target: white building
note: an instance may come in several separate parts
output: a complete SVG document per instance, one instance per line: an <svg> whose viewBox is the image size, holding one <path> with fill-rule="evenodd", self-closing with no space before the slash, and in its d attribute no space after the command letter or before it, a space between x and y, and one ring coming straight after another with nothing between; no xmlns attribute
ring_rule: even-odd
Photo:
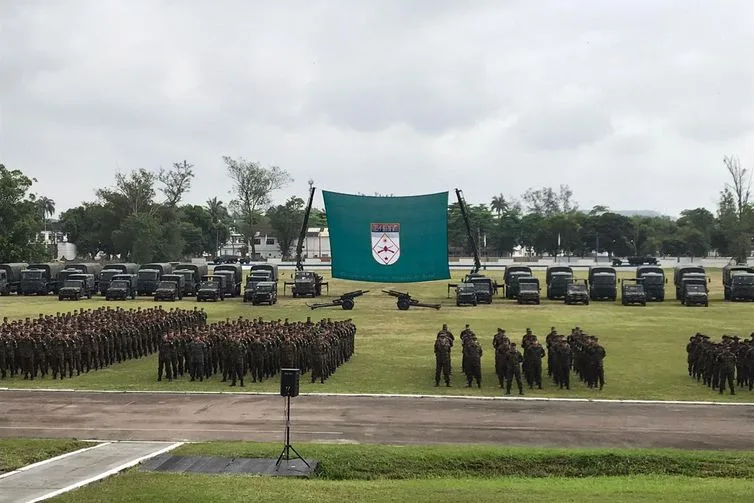
<svg viewBox="0 0 754 503"><path fill-rule="evenodd" d="M331 252L328 228L308 228L304 244L303 254L305 258L328 258L331 256Z"/></svg>

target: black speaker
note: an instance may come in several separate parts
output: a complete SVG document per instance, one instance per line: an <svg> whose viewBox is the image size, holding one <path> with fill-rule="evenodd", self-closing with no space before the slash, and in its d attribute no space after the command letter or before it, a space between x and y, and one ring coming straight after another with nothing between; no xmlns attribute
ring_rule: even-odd
<svg viewBox="0 0 754 503"><path fill-rule="evenodd" d="M300 369L281 369L281 385L280 394L284 397L295 397L299 395Z"/></svg>

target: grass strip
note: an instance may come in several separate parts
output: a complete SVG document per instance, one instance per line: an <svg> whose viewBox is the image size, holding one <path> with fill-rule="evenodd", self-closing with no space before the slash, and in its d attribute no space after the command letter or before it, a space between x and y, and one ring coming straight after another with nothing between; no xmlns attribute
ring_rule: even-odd
<svg viewBox="0 0 754 503"><path fill-rule="evenodd" d="M747 452L629 449L574 449L502 448L482 446L410 446L297 444L296 448L304 457L318 459L320 464L316 478L328 480L375 480L520 477L566 477L570 478L647 475L680 476L707 478L754 479L754 453ZM262 443L225 442L186 444L176 450L172 454L185 456L268 457L277 458L282 445Z"/></svg>
<svg viewBox="0 0 754 503"><path fill-rule="evenodd" d="M74 440L60 439L0 439L0 472L9 472L30 464L61 455L68 452L92 446L93 444Z"/></svg>

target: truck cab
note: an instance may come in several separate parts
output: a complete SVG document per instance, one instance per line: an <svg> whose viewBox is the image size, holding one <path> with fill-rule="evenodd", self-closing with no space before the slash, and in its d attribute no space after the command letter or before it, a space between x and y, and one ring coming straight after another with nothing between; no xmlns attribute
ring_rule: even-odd
<svg viewBox="0 0 754 503"><path fill-rule="evenodd" d="M518 304L527 304L531 303L539 305L540 303L540 292L541 290L539 278L531 276L522 276L524 275L518 277L517 282L517 290L518 288L517 300Z"/></svg>
<svg viewBox="0 0 754 503"><path fill-rule="evenodd" d="M63 284L58 293L58 301L69 300L80 300L82 297L87 296L87 291L84 280L80 279L66 279ZM91 298L90 294L87 298Z"/></svg>
<svg viewBox="0 0 754 503"><path fill-rule="evenodd" d="M456 288L456 306L466 305L470 305L477 306L478 303L477 290L475 285L471 283L460 283Z"/></svg>

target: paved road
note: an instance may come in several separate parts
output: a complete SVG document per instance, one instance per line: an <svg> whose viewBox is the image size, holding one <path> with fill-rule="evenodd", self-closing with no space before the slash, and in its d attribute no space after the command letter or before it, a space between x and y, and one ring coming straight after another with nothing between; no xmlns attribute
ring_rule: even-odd
<svg viewBox="0 0 754 503"><path fill-rule="evenodd" d="M292 400L292 442L345 442L401 444L468 443L564 447L656 447L698 449L754 449L754 406L727 406L574 402L563 402L390 397L300 396ZM1 391L0 396L0 437L55 437L112 440L206 441L220 440L282 441L284 425L284 398L272 395L144 394L67 392Z"/></svg>

